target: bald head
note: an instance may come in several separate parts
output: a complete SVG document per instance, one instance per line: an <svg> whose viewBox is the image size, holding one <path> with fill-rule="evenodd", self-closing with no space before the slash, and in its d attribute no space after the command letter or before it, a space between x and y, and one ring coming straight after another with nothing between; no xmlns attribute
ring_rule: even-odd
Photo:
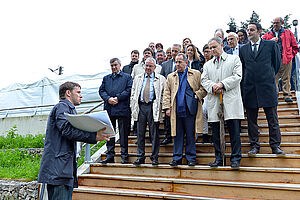
<svg viewBox="0 0 300 200"><path fill-rule="evenodd" d="M283 19L280 17L276 17L275 19L274 17L273 23L273 27L276 32L278 32L281 28L284 23Z"/></svg>

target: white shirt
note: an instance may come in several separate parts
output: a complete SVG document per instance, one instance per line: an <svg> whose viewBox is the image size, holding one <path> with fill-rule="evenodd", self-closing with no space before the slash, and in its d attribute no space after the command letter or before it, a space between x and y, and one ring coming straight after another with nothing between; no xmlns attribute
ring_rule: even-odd
<svg viewBox="0 0 300 200"><path fill-rule="evenodd" d="M257 50L258 51L261 40L261 38L259 38L259 40L255 43L254 43L251 41L250 40L251 44L252 51L254 51L254 44L258 44L256 45L257 47L256 46Z"/></svg>

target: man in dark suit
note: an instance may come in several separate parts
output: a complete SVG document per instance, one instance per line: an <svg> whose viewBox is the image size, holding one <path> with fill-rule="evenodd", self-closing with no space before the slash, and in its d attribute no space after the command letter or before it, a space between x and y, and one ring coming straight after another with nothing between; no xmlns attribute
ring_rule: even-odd
<svg viewBox="0 0 300 200"><path fill-rule="evenodd" d="M181 45L177 44L173 44L171 51L172 59L169 60L163 63L162 64L162 68L160 74L164 76L167 80L167 77L168 75L176 70L175 57L179 54L181 47ZM165 138L161 143L162 145L166 145L167 144L172 143L171 129L170 120L169 116L165 115L164 124L164 126L166 134Z"/></svg>
<svg viewBox="0 0 300 200"><path fill-rule="evenodd" d="M128 163L128 140L130 121L130 98L132 83L132 79L130 75L125 73L120 70L121 66L121 61L117 58L111 58L110 62L112 73L104 77L101 85L99 89L99 94L104 101L104 110L107 110L109 117L115 130L116 127L116 121L118 121L118 126L119 130L121 151L122 164ZM115 147L115 138L111 138L111 139L107 144L107 158L99 162L103 164L110 163L114 163Z"/></svg>
<svg viewBox="0 0 300 200"><path fill-rule="evenodd" d="M248 130L248 137L249 135L251 149L248 153L249 156L259 153L260 148L259 139L259 128L257 123L258 109L262 107L264 110L269 126L269 141L273 154L285 154L285 152L280 149L281 137L277 113L278 97L275 82L275 76L279 69L281 60L279 48L275 42L261 39L260 36L262 29L261 25L257 23L250 23L247 30L250 42L240 48L240 57L242 62L243 68L242 90L243 102L247 112Z"/></svg>

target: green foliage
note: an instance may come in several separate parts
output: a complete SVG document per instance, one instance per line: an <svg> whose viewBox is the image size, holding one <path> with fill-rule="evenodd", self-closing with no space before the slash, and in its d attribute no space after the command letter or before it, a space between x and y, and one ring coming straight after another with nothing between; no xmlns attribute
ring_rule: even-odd
<svg viewBox="0 0 300 200"><path fill-rule="evenodd" d="M36 180L38 176L39 169L41 160L41 156L36 155L32 155L23 150L0 150L0 178L18 179L22 179L27 181Z"/></svg>
<svg viewBox="0 0 300 200"><path fill-rule="evenodd" d="M17 129L16 126L14 126L8 131L7 132L7 136L0 136L0 149L4 149L23 148L43 148L44 146L43 138L46 136L43 134L35 135L35 136L30 134L28 135L22 136L16 133Z"/></svg>
<svg viewBox="0 0 300 200"><path fill-rule="evenodd" d="M235 19L232 17L230 17L230 22L226 24L229 26L229 30L237 30L237 27Z"/></svg>
<svg viewBox="0 0 300 200"><path fill-rule="evenodd" d="M107 141L102 141L98 143L91 151L91 155L92 155L103 146L106 142ZM81 154L81 156L78 160L77 166L79 167L80 166L84 163L85 159L85 148L83 148L83 150Z"/></svg>

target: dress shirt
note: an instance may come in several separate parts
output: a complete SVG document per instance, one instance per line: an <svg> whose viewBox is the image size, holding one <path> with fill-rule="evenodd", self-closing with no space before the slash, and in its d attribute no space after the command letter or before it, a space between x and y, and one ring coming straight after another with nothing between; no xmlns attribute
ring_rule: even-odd
<svg viewBox="0 0 300 200"><path fill-rule="evenodd" d="M232 51L233 55L239 55L239 49L238 45L234 48L232 48Z"/></svg>
<svg viewBox="0 0 300 200"><path fill-rule="evenodd" d="M251 40L251 47L253 52L254 50L254 46L252 45L257 44L256 46L257 50L258 51L261 40L259 37L259 40L255 43L254 44Z"/></svg>
<svg viewBox="0 0 300 200"><path fill-rule="evenodd" d="M154 71L150 76L150 95L149 102L152 102L154 98L154 79L155 75L154 77ZM143 102L144 102L143 97L144 88L145 88L147 80L148 75L146 72L144 75L144 78L141 91L140 96L140 101Z"/></svg>

